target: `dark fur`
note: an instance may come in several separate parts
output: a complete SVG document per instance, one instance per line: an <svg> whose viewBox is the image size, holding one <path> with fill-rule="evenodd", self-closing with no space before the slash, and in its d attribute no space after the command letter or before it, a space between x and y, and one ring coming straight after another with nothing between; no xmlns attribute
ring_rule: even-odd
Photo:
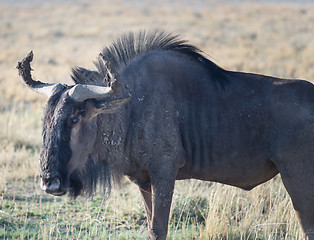
<svg viewBox="0 0 314 240"><path fill-rule="evenodd" d="M111 170L105 161L98 161L94 159L90 156L88 161L82 174L82 175L75 171L71 174L70 178L71 188L69 193L71 197L75 198L83 193L87 196L92 196L97 189L98 183L102 186L101 190L107 198L110 194L112 182L114 178L112 174Z"/></svg>
<svg viewBox="0 0 314 240"><path fill-rule="evenodd" d="M97 190L97 185L99 182L102 186L102 190L105 195L109 196L110 194L111 188L111 184L114 179L110 168L104 160L97 161L93 160L90 155L88 162L84 171L84 187L83 185L86 194L91 195Z"/></svg>

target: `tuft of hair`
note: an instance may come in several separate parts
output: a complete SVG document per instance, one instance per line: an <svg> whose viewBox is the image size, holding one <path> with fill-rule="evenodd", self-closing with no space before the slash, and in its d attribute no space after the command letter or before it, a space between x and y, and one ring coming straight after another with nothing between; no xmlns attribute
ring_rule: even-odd
<svg viewBox="0 0 314 240"><path fill-rule="evenodd" d="M167 50L178 51L186 54L195 56L202 51L194 46L187 43L187 41L180 39L178 35L171 34L156 30L152 32L143 31L136 34L130 32L121 36L114 41L109 47L105 47L102 51L101 56L103 56L103 60L109 61L114 68L119 69L122 65L127 65L129 61L138 56L146 53L152 51L158 50L162 50L167 51Z"/></svg>
<svg viewBox="0 0 314 240"><path fill-rule="evenodd" d="M97 85L101 85L105 84L102 77L101 76L98 71L93 71L80 67L73 67L72 69L72 73L71 77L75 84L84 84Z"/></svg>
<svg viewBox="0 0 314 240"><path fill-rule="evenodd" d="M88 196L92 196L96 191L97 190L97 186L99 186L103 193L106 197L109 197L111 190L112 183L115 182L115 175L107 164L106 161L102 161L96 160L91 157L89 157L89 159L87 163L83 172L84 177L83 178L83 190L84 194Z"/></svg>
<svg viewBox="0 0 314 240"><path fill-rule="evenodd" d="M134 58L152 51L175 51L189 56L204 66L208 71L210 77L223 88L228 81L225 73L226 71L205 57L202 51L198 48L190 44L185 40L183 40L177 35L156 30L151 32L142 31L136 34L132 32L123 35L118 38L109 46L104 48L97 59L94 63L98 71L92 71L81 68L74 68L72 78L75 83L100 85L105 84L105 81L108 70L106 67L108 61L112 67L118 72L130 62Z"/></svg>

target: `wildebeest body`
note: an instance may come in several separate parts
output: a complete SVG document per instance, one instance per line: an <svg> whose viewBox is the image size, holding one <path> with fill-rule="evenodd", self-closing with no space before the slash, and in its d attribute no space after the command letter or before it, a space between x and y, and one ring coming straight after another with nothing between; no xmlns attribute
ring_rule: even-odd
<svg viewBox="0 0 314 240"><path fill-rule="evenodd" d="M132 84L133 79L139 79L144 82L139 87L145 91L134 91L133 101L130 107L135 107L131 123L135 126L127 126L134 130L125 139L133 139L138 136L134 142L139 145L129 147L135 151L134 159L143 159L144 155L153 156L154 151L162 152L180 150L183 162L178 174L177 179L195 178L226 183L247 189L267 180L277 174L277 170L271 160L269 114L265 109L269 108L274 81L282 81L277 79L267 80L261 80L259 85L252 75L242 74L241 78L231 79L234 73L225 71L224 73L229 80L227 89L219 88L208 75L202 64L190 65L186 63L191 59L180 55L180 64L175 55L175 59L159 57L158 70L154 69L154 64L149 63L156 60L156 53L151 60L147 57L143 67L147 73L140 76L125 73L130 79L123 84ZM241 85L246 85L248 81L254 81L257 86L245 91ZM139 73L142 67L136 63ZM166 72L168 76L163 76L160 72ZM154 143L154 141L162 141L162 143ZM177 61L174 68L173 61Z"/></svg>
<svg viewBox="0 0 314 240"><path fill-rule="evenodd" d="M220 182L249 190L273 177L279 172L291 197L303 228L309 238L313 239L312 230L314 226L314 179L313 148L314 140L313 85L307 81L287 80L254 74L227 71L217 66L202 56L196 48L168 35L159 32L149 35L132 35L115 43L113 47L104 49L94 71L78 68L73 71L74 86L54 86L41 84L34 90L51 96L44 113L43 148L41 156L42 182L43 190L56 195L61 195L67 192L75 196L83 192L91 193L99 182L110 188L110 178L125 175L138 185L145 202L151 239L166 239L169 213L175 180L193 178ZM24 60L19 66L20 73L25 83L33 88L37 86L31 78L22 74L24 63L31 62ZM104 87L103 78L108 82L108 87Z"/></svg>

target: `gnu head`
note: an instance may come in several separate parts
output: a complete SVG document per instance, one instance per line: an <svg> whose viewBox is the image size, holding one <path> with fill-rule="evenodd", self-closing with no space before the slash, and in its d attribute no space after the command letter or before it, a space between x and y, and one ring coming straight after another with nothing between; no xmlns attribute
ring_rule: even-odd
<svg viewBox="0 0 314 240"><path fill-rule="evenodd" d="M118 75L113 70L108 63L104 62L107 71L101 85L84 84L78 83L72 86L60 84L50 84L33 80L30 72L31 70L30 63L34 57L31 51L17 66L19 73L23 82L34 91L47 96L49 99L44 110L43 116L42 149L40 156L41 178L41 188L48 193L55 195L62 195L68 192L71 196L76 196L83 192L91 193L94 189L98 180L107 181L110 186L110 176L109 169L105 166L105 162L100 162L97 156L93 156L94 148L98 147L96 142L97 134L97 116L102 113L109 113L113 112L127 101L129 98L116 99L112 98L120 92L121 86ZM77 81L82 78L87 78L85 82L93 83L98 77L98 83L101 76L96 72L85 70L81 68L76 68L73 73L78 75L73 77ZM81 78L77 78L79 74Z"/></svg>

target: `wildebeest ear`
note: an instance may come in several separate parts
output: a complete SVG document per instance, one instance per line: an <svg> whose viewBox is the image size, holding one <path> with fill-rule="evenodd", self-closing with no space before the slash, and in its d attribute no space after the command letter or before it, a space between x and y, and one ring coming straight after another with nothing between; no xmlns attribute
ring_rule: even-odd
<svg viewBox="0 0 314 240"><path fill-rule="evenodd" d="M129 101L130 97L126 97L126 98L115 99L111 101L105 100L107 101L94 100L89 102L87 106L89 114L90 117L92 118L102 113L113 113L115 112L126 103Z"/></svg>

